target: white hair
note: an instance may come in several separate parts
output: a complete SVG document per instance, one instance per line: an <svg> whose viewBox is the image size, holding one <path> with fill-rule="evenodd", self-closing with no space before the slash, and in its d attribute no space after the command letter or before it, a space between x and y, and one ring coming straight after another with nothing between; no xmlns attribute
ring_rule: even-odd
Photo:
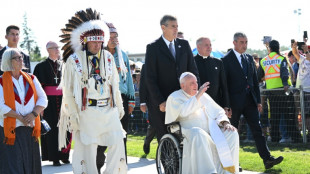
<svg viewBox="0 0 310 174"><path fill-rule="evenodd" d="M16 53L20 53L20 51L16 48L10 48L6 50L3 54L1 62L1 71L5 72L8 71L12 71L14 70L12 66L12 58Z"/></svg>
<svg viewBox="0 0 310 174"><path fill-rule="evenodd" d="M179 79L180 84L183 84L185 82L186 78L191 77L189 76L196 77L193 73L189 72L185 72L183 73L182 73Z"/></svg>

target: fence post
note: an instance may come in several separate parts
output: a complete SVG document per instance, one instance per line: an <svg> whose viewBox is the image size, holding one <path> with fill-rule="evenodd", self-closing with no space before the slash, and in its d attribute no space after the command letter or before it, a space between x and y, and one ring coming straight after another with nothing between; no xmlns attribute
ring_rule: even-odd
<svg viewBox="0 0 310 174"><path fill-rule="evenodd" d="M303 87L304 86L300 85L300 106L301 110L302 124L303 139L303 143L307 143L306 132L306 122L305 113L304 110L305 110L304 106L305 108L304 103L304 94Z"/></svg>

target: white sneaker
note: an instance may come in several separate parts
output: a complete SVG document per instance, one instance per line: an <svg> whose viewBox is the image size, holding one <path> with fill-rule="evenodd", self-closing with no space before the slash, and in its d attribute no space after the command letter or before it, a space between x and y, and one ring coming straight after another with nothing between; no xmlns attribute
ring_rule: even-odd
<svg viewBox="0 0 310 174"><path fill-rule="evenodd" d="M286 138L282 138L279 142L280 143L292 143L293 142L291 138L291 137L288 138L284 139Z"/></svg>

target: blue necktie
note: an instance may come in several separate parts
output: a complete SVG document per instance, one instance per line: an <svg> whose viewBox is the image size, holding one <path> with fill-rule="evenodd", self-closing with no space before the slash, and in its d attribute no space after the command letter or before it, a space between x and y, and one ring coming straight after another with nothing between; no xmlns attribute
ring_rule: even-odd
<svg viewBox="0 0 310 174"><path fill-rule="evenodd" d="M175 50L174 50L172 42L170 42L169 47L169 49L175 59Z"/></svg>
<svg viewBox="0 0 310 174"><path fill-rule="evenodd" d="M243 71L245 76L247 76L247 71L248 73L247 67L248 69L247 65L247 61L243 55L241 53L240 58L241 56L241 62Z"/></svg>

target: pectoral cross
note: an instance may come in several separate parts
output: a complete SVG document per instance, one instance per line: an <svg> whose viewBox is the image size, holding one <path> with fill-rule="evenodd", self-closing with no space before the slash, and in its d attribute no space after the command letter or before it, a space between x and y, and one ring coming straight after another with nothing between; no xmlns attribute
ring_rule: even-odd
<svg viewBox="0 0 310 174"><path fill-rule="evenodd" d="M57 76L54 78L56 83L57 84L59 78Z"/></svg>

